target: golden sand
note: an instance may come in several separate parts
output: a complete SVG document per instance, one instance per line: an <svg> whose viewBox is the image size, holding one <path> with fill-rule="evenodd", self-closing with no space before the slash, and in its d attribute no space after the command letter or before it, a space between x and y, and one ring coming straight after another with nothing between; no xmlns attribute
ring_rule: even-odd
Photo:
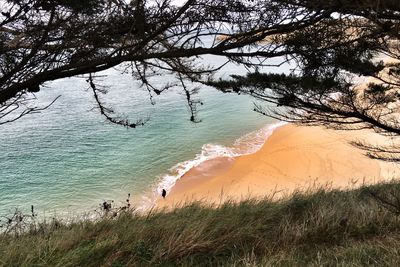
<svg viewBox="0 0 400 267"><path fill-rule="evenodd" d="M355 136L375 140L377 136L359 131L336 131L318 127L297 126L289 124L277 129L266 141L262 148L254 154L241 156L234 158L220 158L207 161L192 169L179 180L165 199L157 200L157 207L169 207L178 206L195 200L218 204L229 199L236 201L250 197L260 197L269 196L280 197L289 194L295 190L304 190L321 186L335 188L350 188L357 187L363 184L375 183L387 179L394 178L398 171L394 166L366 157L363 152L349 144L349 140L355 140Z"/></svg>
<svg viewBox="0 0 400 267"><path fill-rule="evenodd" d="M237 201L251 197L260 197L271 196L277 198L288 195L296 190L307 190L320 187L341 188L356 188L363 184L369 184L399 178L400 170L399 164L385 162L368 158L363 151L351 145L350 141L364 141L373 145L385 145L390 144L391 140L375 133L371 130L353 131L337 131L319 127L297 126L289 124L277 129L266 141L262 148L254 154L241 156L234 158L221 158L209 160L192 169L181 178L172 189L166 199L157 200L157 207L174 207L193 201L201 201L216 204L229 200ZM371 78L359 81L358 90L364 90L368 83L382 83L378 80ZM399 62L387 57L383 57L378 59L383 61L387 64ZM387 75L384 70L381 74L385 79Z"/></svg>

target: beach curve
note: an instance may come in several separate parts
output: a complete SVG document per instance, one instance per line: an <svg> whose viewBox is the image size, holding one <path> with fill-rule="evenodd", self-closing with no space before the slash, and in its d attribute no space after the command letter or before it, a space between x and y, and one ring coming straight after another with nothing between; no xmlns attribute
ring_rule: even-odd
<svg viewBox="0 0 400 267"><path fill-rule="evenodd" d="M364 155L364 151L360 150L348 143L354 139L354 133L347 131L337 131L314 126L297 126L290 123L276 128L266 139L261 148L253 153L231 157L217 157L203 162L191 168L175 182L166 199L159 199L156 204L160 208L179 206L192 201L201 201L216 204L229 200L239 201L251 197L257 198L274 195L276 197L286 196L296 190L307 190L311 188L325 187L334 188L354 188L364 184L369 184L378 182L389 178L384 176L382 168L388 168L380 162L369 158ZM359 131L357 136L363 136L367 138L369 133L364 133ZM393 173L399 171L393 169Z"/></svg>

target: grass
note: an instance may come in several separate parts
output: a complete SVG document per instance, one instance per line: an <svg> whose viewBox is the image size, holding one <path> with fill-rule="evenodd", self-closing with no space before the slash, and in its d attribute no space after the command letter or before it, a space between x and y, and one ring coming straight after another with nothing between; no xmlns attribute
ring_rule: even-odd
<svg viewBox="0 0 400 267"><path fill-rule="evenodd" d="M169 212L152 212L144 216L125 213L114 219L104 219L97 222L83 221L65 225L59 223L45 224L21 236L4 235L0 236L0 265L7 266L251 266L396 266L400 260L400 217L371 195L370 191L377 192L382 196L397 196L393 193L400 192L400 183L392 182L362 188L350 191L320 190L311 194L303 193L296 193L288 199L277 201L265 200L249 200L239 203L227 203L216 209L195 203Z"/></svg>

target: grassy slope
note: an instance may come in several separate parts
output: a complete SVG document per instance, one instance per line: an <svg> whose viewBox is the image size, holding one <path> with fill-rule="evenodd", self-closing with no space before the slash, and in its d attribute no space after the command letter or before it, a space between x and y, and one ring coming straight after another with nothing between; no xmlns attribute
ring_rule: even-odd
<svg viewBox="0 0 400 267"><path fill-rule="evenodd" d="M0 236L0 265L9 266L144 266L152 265L173 266L228 266L311 265L396 266L400 259L400 218L377 203L364 188L350 192L333 191L327 192L323 190L313 194L296 194L289 199L276 202L266 200L258 201L250 200L237 204L229 203L217 209L212 209L194 204L168 213L153 213L146 216L123 215L115 220L106 219L96 223L82 222L68 226L48 225L35 232L20 237ZM400 191L400 183L391 183L371 187L372 189L387 193L392 190Z"/></svg>

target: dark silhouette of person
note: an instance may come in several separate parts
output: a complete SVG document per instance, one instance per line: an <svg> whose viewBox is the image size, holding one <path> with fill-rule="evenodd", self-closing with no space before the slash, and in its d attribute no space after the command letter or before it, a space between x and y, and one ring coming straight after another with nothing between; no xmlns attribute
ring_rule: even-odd
<svg viewBox="0 0 400 267"><path fill-rule="evenodd" d="M165 189L162 189L162 194L161 194L164 199L165 199L167 193Z"/></svg>

